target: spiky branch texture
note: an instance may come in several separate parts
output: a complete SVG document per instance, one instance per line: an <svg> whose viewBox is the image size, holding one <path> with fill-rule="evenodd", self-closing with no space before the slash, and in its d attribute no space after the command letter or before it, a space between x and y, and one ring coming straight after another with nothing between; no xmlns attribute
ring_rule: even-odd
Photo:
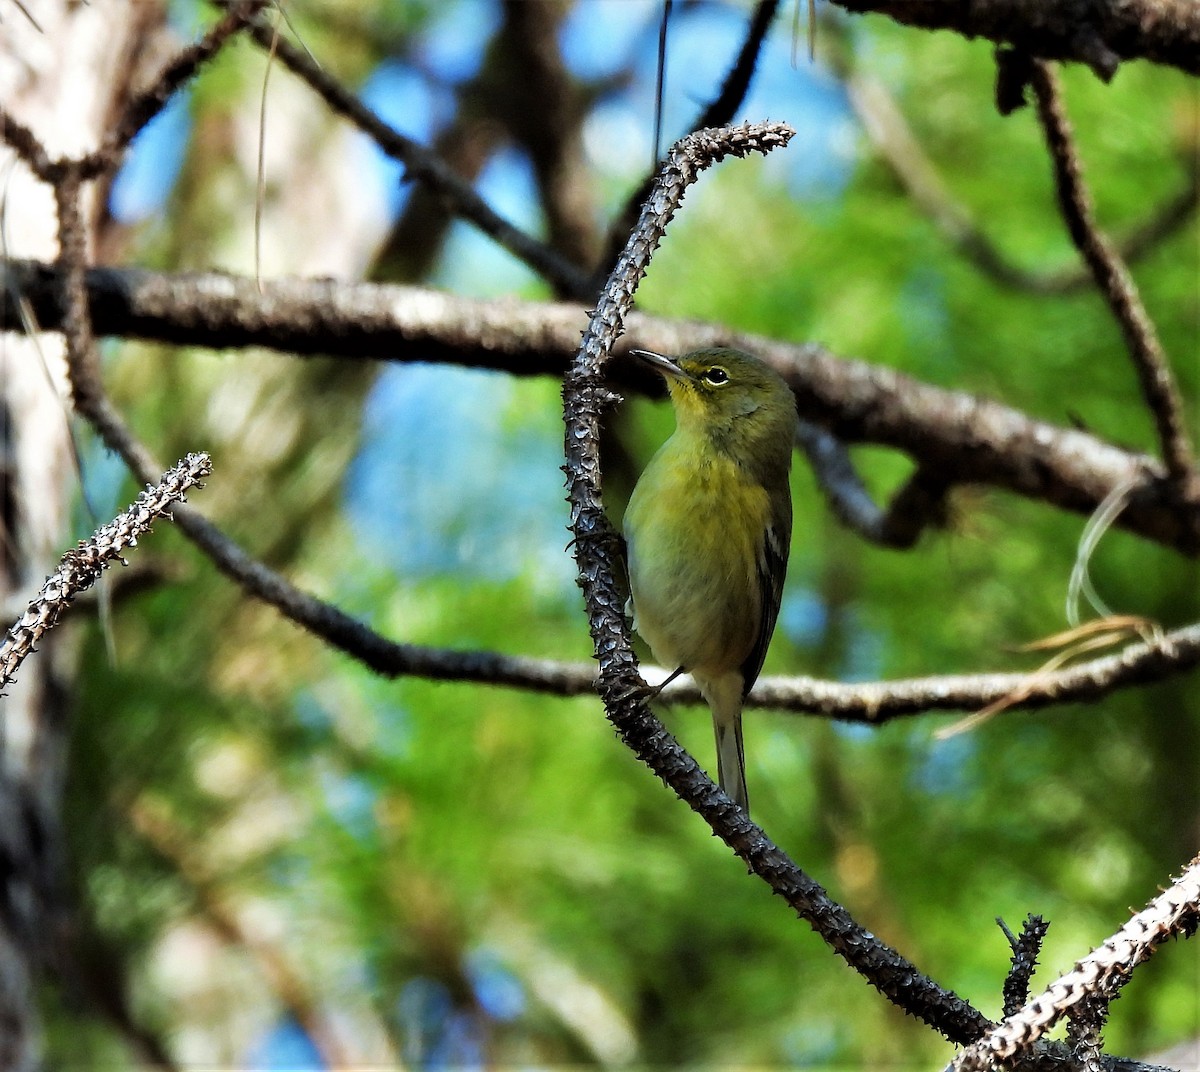
<svg viewBox="0 0 1200 1072"><path fill-rule="evenodd" d="M203 486L201 480L212 472L210 460L206 453L192 453L165 473L158 484L143 491L129 508L62 556L59 567L46 580L21 617L10 628L0 646L0 689L11 682L24 659L33 652L38 641L56 624L75 598L98 581L105 568L121 558L124 551L135 546L139 538L149 532L155 520L169 517L172 504L184 502L188 489Z"/></svg>

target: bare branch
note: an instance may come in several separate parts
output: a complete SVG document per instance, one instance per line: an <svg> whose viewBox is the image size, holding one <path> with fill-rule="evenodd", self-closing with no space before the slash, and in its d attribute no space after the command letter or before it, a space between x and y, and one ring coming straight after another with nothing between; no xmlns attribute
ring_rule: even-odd
<svg viewBox="0 0 1200 1072"><path fill-rule="evenodd" d="M232 0L227 5L230 10L199 41L178 51L159 75L152 86L128 102L119 118L106 135L101 147L79 161L83 178L91 178L118 165L122 154L139 131L156 116L175 93L238 32L247 26L267 4L270 0Z"/></svg>
<svg viewBox="0 0 1200 1072"><path fill-rule="evenodd" d="M845 444L819 426L802 420L799 425L797 439L832 510L841 522L866 539L884 546L902 549L913 547L926 527L943 525L946 513L946 498L950 485L941 474L919 467L884 510L878 507L870 496L854 468Z"/></svg>
<svg viewBox="0 0 1200 1072"><path fill-rule="evenodd" d="M695 129L722 126L731 122L744 101L748 92L766 36L778 10L779 0L758 0L742 45L732 67L728 72L718 94L703 111L694 124Z"/></svg>
<svg viewBox="0 0 1200 1072"><path fill-rule="evenodd" d="M758 0L742 46L718 93L692 125L693 130L722 126L731 122L748 92L767 33L778 9L778 0ZM597 283L601 282L623 247L626 237L638 219L639 213L655 181L655 174L648 174L626 200L624 207L611 223L609 229L608 247L598 271Z"/></svg>
<svg viewBox="0 0 1200 1072"><path fill-rule="evenodd" d="M411 177L425 183L446 198L454 210L551 283L559 293L585 301L595 295L595 287L588 274L501 217L452 169L431 151L387 125L334 77L320 68L308 54L259 21L250 31L263 50L274 50L274 55L323 99L329 107L372 137L384 153L403 164Z"/></svg>
<svg viewBox="0 0 1200 1072"><path fill-rule="evenodd" d="M627 745L698 814L747 866L792 906L843 958L891 1000L954 1040L966 1041L989 1029L985 1018L969 1004L921 974L913 965L861 927L728 799L668 733L646 706L614 566L616 540L601 503L599 443L601 414L615 399L604 383L604 370L632 302L634 291L686 187L700 170L731 152L763 151L786 141L790 132L767 124L720 131L703 131L681 140L670 153L640 218L602 293L573 366L564 381L566 467L575 553L599 670L598 685L607 716Z"/></svg>
<svg viewBox="0 0 1200 1072"><path fill-rule="evenodd" d="M183 503L187 489L203 486L200 480L212 472L208 454L192 453L163 475L158 484L142 492L127 510L94 533L91 538L64 554L58 568L45 582L22 616L9 630L0 647L0 689L10 683L24 659L35 650L36 643L54 626L77 595L95 583L105 568L121 558L122 551L136 545L138 537L148 533L156 519L169 516L172 503Z"/></svg>
<svg viewBox="0 0 1200 1072"><path fill-rule="evenodd" d="M762 706L829 716L843 720L876 723L920 712L970 710L992 705L1025 710L1097 699L1118 688L1155 681L1200 666L1200 625L1194 625L1125 647L1121 652L1051 672L950 675L850 685L799 677L760 679L747 700ZM665 698L675 695L670 688L662 693Z"/></svg>
<svg viewBox="0 0 1200 1072"><path fill-rule="evenodd" d="M1014 935L1000 918L997 922L1007 937L1012 950L1011 966L1003 987L1004 1002L1003 1007L1005 1017L1013 1015L1028 1001L1030 984L1037 962L1037 958L1049 926L1048 922L1040 916L1031 914L1025 919L1020 936Z"/></svg>
<svg viewBox="0 0 1200 1072"><path fill-rule="evenodd" d="M29 167L34 174L48 182L53 182L55 173L55 166L41 142L31 129L24 125L0 104L0 137Z"/></svg>
<svg viewBox="0 0 1200 1072"><path fill-rule="evenodd" d="M1032 710L1097 699L1117 690L1166 679L1200 665L1200 625L1164 634L1157 642L1132 644L1125 651L1050 673L987 673L847 683L797 676L760 677L745 703L750 707L870 724L927 713L972 711L1003 701L1005 711ZM209 521L184 506L173 512L174 521L227 576L301 626L383 676L495 685L566 698L594 693L597 678L592 664L509 655L485 650L453 650L398 643L381 635L334 606L295 588L278 574L257 562ZM660 696L666 703L702 703L701 695L689 679L670 684ZM667 671L655 669L660 681Z"/></svg>
<svg viewBox="0 0 1200 1072"><path fill-rule="evenodd" d="M1096 225L1070 126L1064 111L1057 76L1047 64L1037 60L1031 66L1031 78L1037 100L1039 116L1051 156L1061 208L1070 233L1119 324L1135 366L1145 399L1153 417L1167 470L1185 498L1200 499L1200 478L1197 474L1178 388L1152 322L1142 303L1135 284L1121 258Z"/></svg>
<svg viewBox="0 0 1200 1072"><path fill-rule="evenodd" d="M1191 862L1181 877L1093 952L1079 961L1073 970L1061 976L1046 991L960 1054L949 1067L954 1072L987 1072L997 1061L1007 1059L1029 1049L1061 1018L1093 995L1111 999L1129 979L1134 968L1149 958L1158 946L1168 939L1192 935L1200 924L1200 856Z"/></svg>
<svg viewBox="0 0 1200 1072"><path fill-rule="evenodd" d="M1191 626L1128 647L1121 652L1048 673L986 673L846 683L801 676L771 676L760 678L746 701L747 706L874 725L923 713L971 711L1004 701L1004 710L1033 710L1098 699L1117 690L1162 680L1200 666L1200 626ZM218 530L212 547L206 532L188 534L216 559L218 567L297 622L383 675L392 677L413 676L434 680L487 683L558 696L580 696L596 691L596 674L593 665L509 655L486 651L459 651L400 644L385 638L336 609L298 591L245 555L228 563L229 552ZM665 688L660 696L665 703L702 703L700 694L691 680L680 680ZM668 673L655 669L661 681Z"/></svg>
<svg viewBox="0 0 1200 1072"><path fill-rule="evenodd" d="M58 218L59 257L57 263L61 277L63 309L62 325L73 405L81 412L85 412L94 398L103 394L86 290L87 240L81 204L83 181L78 163L71 163L53 187Z"/></svg>
<svg viewBox="0 0 1200 1072"><path fill-rule="evenodd" d="M748 706L878 725L896 718L938 711L972 711L1005 701L1004 710L1030 710L1098 699L1120 689L1162 680L1200 666L1200 624L1130 645L1119 653L1051 672L946 675L863 683L843 683L802 676L770 676L759 679L746 701ZM594 692L597 682L592 664L559 662L480 651L454 651L395 644L345 616L340 624L335 608L323 608L319 616L308 615L302 603L281 607L285 613L377 671L389 676L416 676L445 681L485 682L554 695L577 696ZM666 703L702 703L697 687L688 680L673 683L660 694Z"/></svg>
<svg viewBox="0 0 1200 1072"><path fill-rule="evenodd" d="M883 14L903 24L926 29L950 29L968 38L984 37L1000 44L1011 44L1040 57L1086 63L1101 79L1110 80L1122 60L1140 58L1200 75L1200 6L1193 0L1122 0L1118 2L1096 2L1092 0L973 0L968 4L958 0L831 0L850 12Z"/></svg>
<svg viewBox="0 0 1200 1072"><path fill-rule="evenodd" d="M764 357L785 377L795 392L802 416L847 442L869 442L900 449L948 484L988 484L1089 516L1119 486L1130 483L1130 499L1117 525L1193 556L1200 550L1200 506L1179 503L1156 460L1108 444L1085 432L1044 423L988 399L926 385L890 369L835 355L815 345L797 345L699 322L675 321L632 313L626 324L639 345L670 354L713 345L734 345ZM258 346L298 353L403 361L434 361L499 369L519 375L563 375L567 354L578 344L579 305L469 299L421 288L306 280L268 280L259 293L251 279L214 273L169 275L98 267L85 275L96 332L214 348ZM60 276L34 262L0 262L4 291L28 297L43 328L59 331L63 326ZM0 301L0 329L25 330L13 304ZM635 374L619 367L610 374L616 384ZM631 382L650 390L648 378Z"/></svg>
<svg viewBox="0 0 1200 1072"><path fill-rule="evenodd" d="M199 67L214 56L234 34L245 26L266 4L269 0L234 0L229 12L196 43L178 52L149 89L128 102L121 116L108 133L100 147L76 161L52 160L37 136L0 106L0 136L28 165L33 172L47 183L58 184L70 167L82 182L116 167L133 137L157 114L176 91L195 74Z"/></svg>
<svg viewBox="0 0 1200 1072"><path fill-rule="evenodd" d="M845 84L849 101L876 153L918 209L925 214L951 244L981 272L1004 287L1039 295L1072 294L1095 284L1092 274L1084 267L1074 265L1042 272L1031 270L1013 261L975 221L965 206L954 197L886 88L876 79L852 67L846 43L834 51L835 68ZM1120 254L1130 263L1146 255L1193 216L1200 201L1200 179L1195 161L1190 160L1189 177L1182 189L1149 213L1145 220L1130 230L1120 246Z"/></svg>

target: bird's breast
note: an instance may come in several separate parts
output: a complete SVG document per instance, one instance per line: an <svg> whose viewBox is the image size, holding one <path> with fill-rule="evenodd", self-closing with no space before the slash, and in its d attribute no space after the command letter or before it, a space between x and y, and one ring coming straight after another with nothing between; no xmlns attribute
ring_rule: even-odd
<svg viewBox="0 0 1200 1072"><path fill-rule="evenodd" d="M753 481L731 458L697 448L677 435L667 442L646 468L629 503L625 521L631 587L637 627L658 661L669 667L684 666L692 671L715 675L739 668L756 641L762 597L757 577L757 561L769 517L768 491Z"/></svg>

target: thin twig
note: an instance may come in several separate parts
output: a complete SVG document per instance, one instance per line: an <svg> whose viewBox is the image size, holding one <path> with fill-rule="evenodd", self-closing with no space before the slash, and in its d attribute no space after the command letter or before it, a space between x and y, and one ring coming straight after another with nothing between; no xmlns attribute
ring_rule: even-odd
<svg viewBox="0 0 1200 1072"><path fill-rule="evenodd" d="M604 370L649 260L688 185L702 169L732 153L763 152L787 141L791 131L773 123L691 134L672 149L639 220L602 293L573 366L563 382L567 481L576 559L599 671L598 686L607 716L627 745L699 815L748 867L791 905L842 957L891 1000L954 1040L966 1041L987 1030L985 1017L964 1000L936 985L907 960L862 928L725 796L655 718L645 702L614 564L616 540L601 503L599 443L601 413L616 400L604 382Z"/></svg>
<svg viewBox="0 0 1200 1072"><path fill-rule="evenodd" d="M201 480L212 472L208 454L192 453L164 474L156 485L142 492L128 509L64 555L57 570L49 576L23 615L9 630L0 647L0 689L10 683L24 659L35 650L35 645L58 621L76 596L96 582L105 568L120 559L123 551L136 545L138 538L148 533L157 518L170 518L170 506L185 501L185 494L190 488L203 486Z"/></svg>
<svg viewBox="0 0 1200 1072"><path fill-rule="evenodd" d="M697 129L722 126L732 121L747 96L767 34L778 10L779 0L758 0L739 53L727 74L717 95L699 116L693 125Z"/></svg>
<svg viewBox="0 0 1200 1072"><path fill-rule="evenodd" d="M13 149L38 177L49 184L57 184L70 168L82 182L115 169L132 138L162 109L173 94L240 29L266 4L269 0L239 0L239 4L229 12L199 41L176 54L151 87L128 102L119 118L106 136L101 146L77 160L52 159L36 135L0 105L0 137Z"/></svg>
<svg viewBox="0 0 1200 1072"><path fill-rule="evenodd" d="M662 0L662 12L658 31L656 61L655 102L652 144L651 174L657 170L660 158L666 70L668 29L673 0Z"/></svg>
<svg viewBox="0 0 1200 1072"><path fill-rule="evenodd" d="M43 33L45 32L42 26L28 9L23 0L12 0L17 8L38 33Z"/></svg>
<svg viewBox="0 0 1200 1072"><path fill-rule="evenodd" d="M952 1072L987 1072L999 1062L1029 1049L1061 1018L1094 995L1110 1000L1130 978L1134 969L1151 956L1157 947L1169 939L1194 934L1200 921L1200 856L1190 863L1182 876L1093 952L1080 960L1072 971L1064 974L1041 994L961 1053L949 1067Z"/></svg>
<svg viewBox="0 0 1200 1072"><path fill-rule="evenodd" d="M31 129L20 122L0 103L0 137L27 165L35 175L47 182L53 182L55 177L54 164L44 146Z"/></svg>
<svg viewBox="0 0 1200 1072"><path fill-rule="evenodd" d="M1086 188L1071 129L1063 106L1058 76L1046 62L1036 59L1031 66L1031 79L1037 102L1037 110L1053 165L1060 206L1070 234L1120 326L1139 379L1143 395L1152 415L1166 468L1186 500L1200 495L1200 478L1197 474L1179 390L1154 326L1143 305L1137 287L1116 250L1096 225L1090 196Z"/></svg>

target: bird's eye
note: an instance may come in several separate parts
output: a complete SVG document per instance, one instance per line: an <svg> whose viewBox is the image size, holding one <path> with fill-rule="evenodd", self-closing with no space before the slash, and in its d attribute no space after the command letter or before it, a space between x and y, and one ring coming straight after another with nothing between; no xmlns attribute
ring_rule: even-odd
<svg viewBox="0 0 1200 1072"><path fill-rule="evenodd" d="M729 376L726 370L719 366L714 366L705 372L703 378L709 384L715 386L723 385L728 382Z"/></svg>

